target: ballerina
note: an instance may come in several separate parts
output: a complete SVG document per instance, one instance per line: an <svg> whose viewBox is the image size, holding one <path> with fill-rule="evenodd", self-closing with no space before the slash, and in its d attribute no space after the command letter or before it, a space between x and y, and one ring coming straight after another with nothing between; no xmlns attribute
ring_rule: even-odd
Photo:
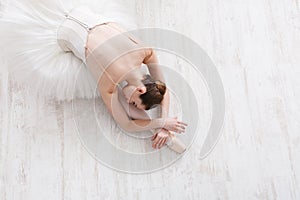
<svg viewBox="0 0 300 200"><path fill-rule="evenodd" d="M85 5L83 6L76 6L66 13L58 25L56 38L59 46L65 53L71 53L84 63L84 65L95 81L100 95L109 112L120 127L124 130L130 132L136 132L149 130L153 132L152 140L153 142L152 148L160 148L166 144L173 150L179 153L185 152L186 147L172 132L183 133L187 124L175 118L168 117L169 105L169 92L166 86L163 74L159 66L157 57L155 51L149 47L136 37L130 34L114 19L93 12ZM161 116L152 120L145 111L157 106L161 105ZM141 73L141 64L147 65L150 75ZM126 86L122 88L120 83L127 82Z"/></svg>

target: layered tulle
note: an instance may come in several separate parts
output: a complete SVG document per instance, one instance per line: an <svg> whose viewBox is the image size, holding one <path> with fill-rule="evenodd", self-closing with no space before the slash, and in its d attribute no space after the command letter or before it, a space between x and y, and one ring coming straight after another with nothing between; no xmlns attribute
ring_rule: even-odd
<svg viewBox="0 0 300 200"><path fill-rule="evenodd" d="M115 20L129 30L136 28L136 23L124 6L117 2L110 0L33 0L21 0L17 1L13 0L4 5L0 20L0 45L1 57L6 61L7 65L3 65L0 67L6 67L12 78L39 95L58 100L71 100L74 98L93 98L100 95L97 91L95 94L96 84L87 68L84 66L83 62L70 52L64 52L59 46L57 42L57 29L67 13L74 7L82 4L87 5L95 12L106 16Z"/></svg>

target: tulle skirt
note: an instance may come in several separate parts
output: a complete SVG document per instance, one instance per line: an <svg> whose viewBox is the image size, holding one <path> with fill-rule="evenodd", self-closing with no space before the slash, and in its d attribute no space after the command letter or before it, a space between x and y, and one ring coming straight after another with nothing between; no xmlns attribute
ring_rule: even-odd
<svg viewBox="0 0 300 200"><path fill-rule="evenodd" d="M60 101L65 100L69 101L75 98L85 98L90 99L100 95L95 91L97 85L87 67L71 52L66 52L61 49L57 42L57 30L60 24L64 19L66 13L76 6L84 4L89 6L95 12L113 19L122 25L128 30L137 28L134 18L129 13L124 6L117 2L112 0L11 0L6 2L2 8L0 19L0 59L4 60L6 64L0 66L7 68L11 78L28 88L32 92L38 95L53 99Z"/></svg>

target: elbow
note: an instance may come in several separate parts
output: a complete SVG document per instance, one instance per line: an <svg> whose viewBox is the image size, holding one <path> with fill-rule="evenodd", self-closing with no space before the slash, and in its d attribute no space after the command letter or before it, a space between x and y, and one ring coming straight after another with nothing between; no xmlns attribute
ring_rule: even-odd
<svg viewBox="0 0 300 200"><path fill-rule="evenodd" d="M130 133L134 132L138 132L134 129L134 126L132 124L132 120L128 120L126 123L120 124L122 129L126 132L132 132Z"/></svg>
<svg viewBox="0 0 300 200"><path fill-rule="evenodd" d="M120 128L126 132L131 132L130 128L128 123L121 123L123 124L119 123L119 127L122 127Z"/></svg>

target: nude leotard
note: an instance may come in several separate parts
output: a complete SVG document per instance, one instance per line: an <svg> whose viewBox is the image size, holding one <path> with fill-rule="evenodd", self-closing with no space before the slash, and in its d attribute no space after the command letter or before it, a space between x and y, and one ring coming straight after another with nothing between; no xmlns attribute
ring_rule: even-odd
<svg viewBox="0 0 300 200"><path fill-rule="evenodd" d="M84 62L85 62L85 47L87 39L88 34L91 29L96 26L112 20L104 16L93 13L87 6L79 6L72 9L69 13L65 15L66 19L62 22L57 31L57 40L60 47L65 51L72 51L74 54L76 56Z"/></svg>

